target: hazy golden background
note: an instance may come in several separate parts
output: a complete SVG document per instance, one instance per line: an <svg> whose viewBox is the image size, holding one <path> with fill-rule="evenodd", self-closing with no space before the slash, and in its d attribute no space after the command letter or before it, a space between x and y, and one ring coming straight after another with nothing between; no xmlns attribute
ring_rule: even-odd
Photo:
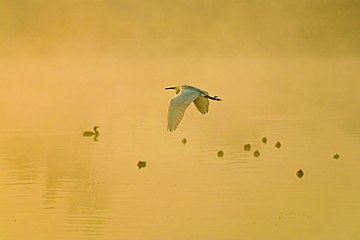
<svg viewBox="0 0 360 240"><path fill-rule="evenodd" d="M360 3L356 0L311 0L289 1L284 0L264 1L223 1L207 0L201 1L181 0L171 1L155 0L151 1L127 0L118 1L112 0L73 1L69 0L50 1L34 0L30 1L20 0L7 1L3 0L0 3L0 46L1 56L6 57L14 55L35 54L43 55L62 54L106 54L122 56L176 56L191 55L230 56L257 55L286 56L290 55L358 56L360 49L359 37L360 33Z"/></svg>
<svg viewBox="0 0 360 240"><path fill-rule="evenodd" d="M311 239L315 240L360 239L360 198L359 192L360 146L360 96L360 2L355 0L251 1L154 1L94 1L0 0L0 239L105 239L205 239L209 240L228 239ZM187 83L202 88L212 95L218 95L223 101L210 103L210 113L202 116L191 104L176 132L166 132L168 101L175 93L163 90L168 86ZM83 137L82 131L91 130L94 125L101 125L99 141ZM147 167L138 170L137 161L147 161ZM299 168L304 171L303 179L295 176ZM244 144L252 145L252 152L244 151ZM260 141L265 135L269 139L266 145ZM279 150L274 146L280 140L283 146ZM220 149L225 153L220 159L216 154ZM259 150L260 157L253 157L254 150ZM339 153L340 159L332 158L335 153ZM185 136L187 144L180 142Z"/></svg>

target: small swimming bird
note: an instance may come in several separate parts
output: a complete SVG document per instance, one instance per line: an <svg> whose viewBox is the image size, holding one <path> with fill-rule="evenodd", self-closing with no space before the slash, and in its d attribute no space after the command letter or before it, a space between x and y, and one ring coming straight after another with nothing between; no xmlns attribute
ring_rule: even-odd
<svg viewBox="0 0 360 240"><path fill-rule="evenodd" d="M83 136L95 136L95 137L99 136L99 131L97 129L101 126L96 126L92 129L94 129L94 132L91 131L87 131L83 132Z"/></svg>
<svg viewBox="0 0 360 240"><path fill-rule="evenodd" d="M203 114L207 113L209 109L209 99L217 101L221 101L221 99L216 96L212 97L207 92L195 87L188 85L183 85L179 86L168 87L164 89L167 90L172 89L176 91L177 96L173 97L170 102L168 110L168 128L167 126L168 131L174 131L177 127L182 119L185 111L188 106L193 102L198 110Z"/></svg>

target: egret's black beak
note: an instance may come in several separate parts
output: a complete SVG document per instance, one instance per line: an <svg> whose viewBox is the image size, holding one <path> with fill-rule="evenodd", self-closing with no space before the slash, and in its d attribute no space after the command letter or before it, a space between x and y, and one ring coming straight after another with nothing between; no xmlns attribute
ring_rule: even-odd
<svg viewBox="0 0 360 240"><path fill-rule="evenodd" d="M168 87L166 88L164 89L166 90L175 89L177 87Z"/></svg>

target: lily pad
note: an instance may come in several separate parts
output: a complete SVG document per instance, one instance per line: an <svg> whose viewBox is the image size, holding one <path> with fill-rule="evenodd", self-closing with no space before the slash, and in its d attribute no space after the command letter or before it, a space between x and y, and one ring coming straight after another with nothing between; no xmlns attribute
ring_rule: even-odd
<svg viewBox="0 0 360 240"><path fill-rule="evenodd" d="M298 178L302 178L304 174L303 170L301 169L297 171L296 174Z"/></svg>
<svg viewBox="0 0 360 240"><path fill-rule="evenodd" d="M260 152L257 150L252 154L256 157L259 157L260 156Z"/></svg>
<svg viewBox="0 0 360 240"><path fill-rule="evenodd" d="M222 157L224 156L224 152L221 150L217 152L217 156L221 158Z"/></svg>
<svg viewBox="0 0 360 240"><path fill-rule="evenodd" d="M146 162L144 161L139 161L137 165L139 169L146 167Z"/></svg>

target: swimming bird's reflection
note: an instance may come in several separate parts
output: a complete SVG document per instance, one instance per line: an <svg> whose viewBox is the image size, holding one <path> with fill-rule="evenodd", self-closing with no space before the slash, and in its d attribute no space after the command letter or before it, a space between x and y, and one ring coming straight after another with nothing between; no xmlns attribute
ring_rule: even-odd
<svg viewBox="0 0 360 240"><path fill-rule="evenodd" d="M92 129L95 131L87 131L83 132L83 136L86 137L93 137L94 142L95 141L98 141L99 134L100 134L98 130L97 129L101 126L96 126Z"/></svg>

